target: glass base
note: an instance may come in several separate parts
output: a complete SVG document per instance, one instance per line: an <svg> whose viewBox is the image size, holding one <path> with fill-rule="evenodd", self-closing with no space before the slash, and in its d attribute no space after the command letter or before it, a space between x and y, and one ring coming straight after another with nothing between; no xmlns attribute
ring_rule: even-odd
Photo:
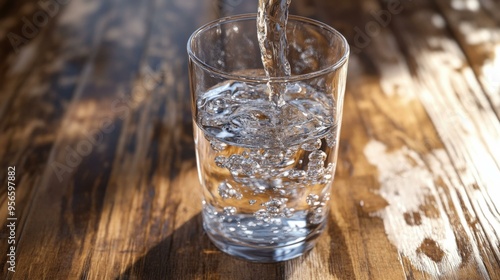
<svg viewBox="0 0 500 280"><path fill-rule="evenodd" d="M254 247L244 246L226 239L220 240L215 236L211 235L208 231L206 231L213 244L222 251L232 256L244 259L248 261L268 263L286 261L300 256L313 248L316 242L315 238L284 246L276 247Z"/></svg>

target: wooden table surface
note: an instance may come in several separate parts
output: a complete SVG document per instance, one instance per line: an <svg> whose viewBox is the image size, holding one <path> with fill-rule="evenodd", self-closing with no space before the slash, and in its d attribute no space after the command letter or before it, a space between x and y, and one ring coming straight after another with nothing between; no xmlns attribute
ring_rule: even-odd
<svg viewBox="0 0 500 280"><path fill-rule="evenodd" d="M500 0L392 0L292 0L292 13L314 18L332 25L346 35L352 47L337 170L332 193L330 223L314 249L303 257L277 264L257 264L235 259L217 250L202 231L200 215L201 201L195 161L187 72L186 44L189 34L204 23L221 16L256 11L258 1L228 0L217 1L173 0L0 0L0 222L1 275L9 279L435 279L500 279ZM15 196L8 194L9 166L15 167ZM9 272L10 249L15 246L15 273ZM12 200L16 206L7 211Z"/></svg>

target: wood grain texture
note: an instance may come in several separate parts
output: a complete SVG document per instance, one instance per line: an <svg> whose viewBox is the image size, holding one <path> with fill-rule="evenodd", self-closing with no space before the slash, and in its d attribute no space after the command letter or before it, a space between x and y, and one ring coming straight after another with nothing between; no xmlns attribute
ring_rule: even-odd
<svg viewBox="0 0 500 280"><path fill-rule="evenodd" d="M37 0L0 1L0 180L6 187L7 166L16 165L17 264L15 273L7 273L6 253L0 256L2 278L11 279L500 279L500 125L499 118L500 86L500 3L491 0L451 1L401 1L396 13L390 1L367 0L339 1L316 0L292 1L292 13L312 17L332 25L346 35L352 47L341 137L339 161L332 193L329 225L313 250L300 258L276 264L255 264L233 258L217 250L202 230L201 203L194 151L185 47L189 35L202 24L221 16L256 11L257 2L238 0L197 1L189 0L73 0L57 2L57 11L15 50L7 34L23 34L23 26L42 8ZM5 187L0 189L1 253L8 250L6 225L7 193Z"/></svg>
<svg viewBox="0 0 500 280"><path fill-rule="evenodd" d="M489 1L475 2L477 4L456 8L456 2L450 1L437 1L443 17L445 21L436 18L436 23L448 23L448 25L463 51L467 57L468 61L492 106L498 116L500 116L500 80L499 76L500 70L498 68L500 56L500 33L497 28L500 23L500 4L495 4Z"/></svg>

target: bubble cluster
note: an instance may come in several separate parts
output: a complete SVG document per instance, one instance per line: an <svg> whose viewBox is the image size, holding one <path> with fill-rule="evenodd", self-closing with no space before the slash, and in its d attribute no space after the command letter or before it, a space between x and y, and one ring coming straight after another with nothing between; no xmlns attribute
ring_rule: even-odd
<svg viewBox="0 0 500 280"><path fill-rule="evenodd" d="M222 139L226 142L247 145L258 143L263 147L275 147L277 140L285 146L293 146L308 140L303 150L310 151L317 149L318 145L315 135L324 134L326 130L335 126L335 103L332 96L318 91L312 86L305 84L291 84L286 86L286 94L283 95L284 103L278 111L272 100L269 100L267 84L252 85L240 82L230 81L218 85L198 97L196 104L199 113L196 121L210 134ZM216 150L225 150L225 145L216 142L211 145Z"/></svg>
<svg viewBox="0 0 500 280"><path fill-rule="evenodd" d="M295 209L287 207L287 203L288 199L286 198L272 198L266 202L261 204L264 208L257 210L254 214L257 220L263 221L267 223L270 222L271 218L278 218L285 217L289 218L293 216Z"/></svg>
<svg viewBox="0 0 500 280"><path fill-rule="evenodd" d="M326 153L320 150L316 150L312 152L311 152L308 158L309 158L310 163L308 164L316 164L323 165L325 160L327 156Z"/></svg>
<svg viewBox="0 0 500 280"><path fill-rule="evenodd" d="M284 216L288 218L292 217L294 215L295 211L295 209L293 208L284 208L283 211Z"/></svg>
<svg viewBox="0 0 500 280"><path fill-rule="evenodd" d="M293 169L295 170L291 170L288 174L288 178L292 180L298 180L305 179L307 175L307 172L303 170L299 170Z"/></svg>
<svg viewBox="0 0 500 280"><path fill-rule="evenodd" d="M325 212L324 214L325 209L321 207L317 207L319 208L314 208L310 210L306 218L309 223L312 224L319 224L323 221L325 217Z"/></svg>
<svg viewBox="0 0 500 280"><path fill-rule="evenodd" d="M264 209L260 209L254 213L256 220L266 222L264 223L269 223L271 218L270 214Z"/></svg>
<svg viewBox="0 0 500 280"><path fill-rule="evenodd" d="M244 196L239 192L233 188L233 186L225 181L225 182L220 183L218 187L218 192L220 196L224 199L234 198L239 200L240 199Z"/></svg>
<svg viewBox="0 0 500 280"><path fill-rule="evenodd" d="M241 175L251 176L255 175L255 174L260 167L258 163L252 158L241 156L243 155L234 154L227 157L222 156L218 156L215 158L215 162L218 167L225 168L229 169L229 170L233 176L237 180L236 178Z"/></svg>
<svg viewBox="0 0 500 280"><path fill-rule="evenodd" d="M223 98L218 98L220 99L216 99L208 101L208 103L206 107L207 112L213 114L220 114L224 112L228 107L228 105Z"/></svg>
<svg viewBox="0 0 500 280"><path fill-rule="evenodd" d="M279 192L282 187L295 187L306 186L311 184L326 183L331 181L334 166L330 164L325 168L326 153L320 150L311 151L308 157L309 160L305 170L298 168L292 168L296 163L295 155L297 152L297 147L284 150L246 150L239 154L233 154L228 157L222 156L215 157L215 163L217 167L228 169L236 182L244 185L252 189L256 193L261 193L267 189L273 189Z"/></svg>
<svg viewBox="0 0 500 280"><path fill-rule="evenodd" d="M322 152L324 151L317 150L310 153L309 158L309 162L307 166L307 175L310 180L314 183L317 183L318 181L324 174L325 173L324 162L326 158L326 153Z"/></svg>
<svg viewBox="0 0 500 280"><path fill-rule="evenodd" d="M274 193L274 198L261 204L262 208L257 210L254 215L257 220L267 223L274 218L289 217L293 216L295 210L286 206L288 199L295 199L302 194L297 190L313 185L331 183L333 175L334 165L330 162L325 168L325 163L328 158L327 154L321 150L322 140L316 139L302 145L300 150L298 146L285 149L244 149L238 154L232 154L227 156L219 155L214 158L216 166L226 169L230 172L232 180L243 188L250 190L253 195L263 194L269 192ZM243 198L243 194L237 190L227 180L220 183L218 189L219 196L223 199L235 199L239 200ZM323 198L311 193L306 199L307 204L315 210L308 215L312 221L321 219ZM307 164L303 165L303 161L298 162L296 154L303 153ZM251 205L256 204L256 199L252 199L247 202Z"/></svg>
<svg viewBox="0 0 500 280"><path fill-rule="evenodd" d="M310 206L316 206L320 205L320 199L318 195L314 194L309 194L306 199L306 203Z"/></svg>
<svg viewBox="0 0 500 280"><path fill-rule="evenodd" d="M221 168L225 168L226 158L223 156L217 156L214 161L215 161L216 166L217 166Z"/></svg>
<svg viewBox="0 0 500 280"><path fill-rule="evenodd" d="M329 163L327 167L325 168L324 173L319 182L319 183L324 184L328 184L332 182L333 178L334 169L334 165L333 163Z"/></svg>
<svg viewBox="0 0 500 280"><path fill-rule="evenodd" d="M286 201L289 199L283 198L278 199L276 198L272 198L267 202L263 203L262 206L265 206L267 212L271 214L272 216L276 216L280 214L282 212L286 205Z"/></svg>
<svg viewBox="0 0 500 280"><path fill-rule="evenodd" d="M301 148L306 151L314 151L320 149L322 144L320 139L314 139L312 140L307 142L303 144L302 144Z"/></svg>
<svg viewBox="0 0 500 280"><path fill-rule="evenodd" d="M325 139L328 146L328 147L332 148L332 147L336 146L337 136L337 134L336 129L331 129L331 130L327 135Z"/></svg>
<svg viewBox="0 0 500 280"><path fill-rule="evenodd" d="M234 215L237 211L236 207L228 206L230 207L224 207L223 210L223 215L228 216Z"/></svg>
<svg viewBox="0 0 500 280"><path fill-rule="evenodd" d="M212 193L204 198L208 199L203 205L205 229L215 235L222 234L228 237L245 238L249 242L258 242L270 244L279 244L284 240L288 242L305 237L325 220L327 209L328 194L323 193L332 181L335 167L333 161L337 136L336 131L335 102L333 96L317 90L325 85L310 85L299 83L290 83L286 85L286 92L283 96L284 104L277 109L269 98L266 85L255 85L232 81L228 81L220 84L200 95L196 101L197 113L196 124L207 141L200 139L202 149L198 150L202 158L214 156L212 162L203 161L202 169L205 173L205 185Z"/></svg>
<svg viewBox="0 0 500 280"><path fill-rule="evenodd" d="M310 207L306 218L309 224L319 224L323 221L326 216L327 205L329 200L330 200L330 195L331 194L327 193L320 197L319 195L315 194L309 194L306 199L306 202Z"/></svg>
<svg viewBox="0 0 500 280"><path fill-rule="evenodd" d="M214 150L218 152L222 151L226 149L228 145L225 143L221 141L213 139L214 140L210 140L210 144L213 150Z"/></svg>

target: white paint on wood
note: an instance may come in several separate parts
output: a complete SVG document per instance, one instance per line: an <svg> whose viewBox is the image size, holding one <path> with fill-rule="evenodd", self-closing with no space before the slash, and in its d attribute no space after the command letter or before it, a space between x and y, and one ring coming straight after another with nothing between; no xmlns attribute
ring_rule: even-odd
<svg viewBox="0 0 500 280"><path fill-rule="evenodd" d="M56 5L59 12L65 10L60 16L59 21L62 25L78 25L85 21L83 20L92 15L100 6L100 1L92 0L87 1L69 1L63 5Z"/></svg>
<svg viewBox="0 0 500 280"><path fill-rule="evenodd" d="M465 10L476 11L480 9L480 4L478 0L453 0L451 3L452 7L457 10Z"/></svg>
<svg viewBox="0 0 500 280"><path fill-rule="evenodd" d="M389 239L397 248L401 255L410 260L413 266L419 270L426 272L434 276L442 275L453 271L460 265L461 259L452 227L448 218L444 211L440 198L435 185L433 176L417 153L405 147L395 151L388 152L384 144L375 140L371 140L364 149L364 153L369 162L377 167L379 171L380 195L390 204L383 209L378 211L374 214L383 219L385 230ZM434 260L419 249L427 238L434 241L438 244L437 251L442 250L442 258L433 256ZM439 214L435 216L429 215L422 211L423 207L435 207ZM409 224L405 218L405 214L412 216L415 212L419 217L417 222ZM428 202L430 196L435 203Z"/></svg>
<svg viewBox="0 0 500 280"><path fill-rule="evenodd" d="M486 89L494 94L490 94L491 102L496 106L500 106L500 32L497 32L498 38L497 36L498 41L497 45L493 49L491 56L484 64L482 70L484 77L483 82L488 88Z"/></svg>

